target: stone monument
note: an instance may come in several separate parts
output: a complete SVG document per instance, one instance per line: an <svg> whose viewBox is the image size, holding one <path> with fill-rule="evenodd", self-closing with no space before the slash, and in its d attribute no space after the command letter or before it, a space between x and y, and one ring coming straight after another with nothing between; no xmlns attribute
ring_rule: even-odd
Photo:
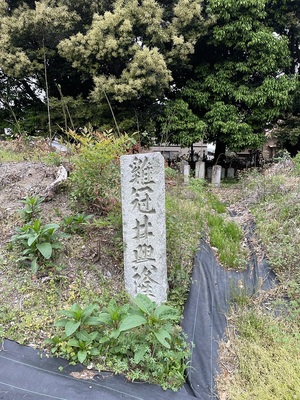
<svg viewBox="0 0 300 400"><path fill-rule="evenodd" d="M205 162L201 161L197 161L196 163L195 170L195 177L201 179L205 179Z"/></svg>
<svg viewBox="0 0 300 400"><path fill-rule="evenodd" d="M222 167L219 165L214 165L212 168L212 172L211 183L216 186L220 186L221 178Z"/></svg>
<svg viewBox="0 0 300 400"><path fill-rule="evenodd" d="M159 305L167 300L167 290L166 239L165 210L165 192L164 159L160 153L146 153L144 154L127 155L121 157L121 173L122 207L124 254L124 274L126 291L133 297L139 293L145 294Z"/></svg>
<svg viewBox="0 0 300 400"><path fill-rule="evenodd" d="M187 185L189 184L190 172L190 166L188 163L183 165L184 169L183 171L184 179L184 184Z"/></svg>
<svg viewBox="0 0 300 400"><path fill-rule="evenodd" d="M235 172L234 168L230 167L229 167L227 171L227 177L230 178L234 178L235 174Z"/></svg>

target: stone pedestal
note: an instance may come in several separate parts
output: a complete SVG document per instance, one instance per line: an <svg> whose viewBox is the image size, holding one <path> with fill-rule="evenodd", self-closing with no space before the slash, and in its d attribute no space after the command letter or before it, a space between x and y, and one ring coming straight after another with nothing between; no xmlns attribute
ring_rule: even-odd
<svg viewBox="0 0 300 400"><path fill-rule="evenodd" d="M212 177L212 167L208 167L207 170L207 179L210 181Z"/></svg>
<svg viewBox="0 0 300 400"><path fill-rule="evenodd" d="M225 177L226 169L222 167L221 174L221 179L222 181Z"/></svg>
<svg viewBox="0 0 300 400"><path fill-rule="evenodd" d="M235 172L234 168L230 167L229 167L227 171L227 178L234 178L235 174Z"/></svg>
<svg viewBox="0 0 300 400"><path fill-rule="evenodd" d="M211 183L216 186L220 186L221 178L222 167L219 165L214 165L212 168L212 174Z"/></svg>
<svg viewBox="0 0 300 400"><path fill-rule="evenodd" d="M165 212L165 192L164 159L160 153L148 153L125 156L121 156L121 174L122 208L124 253L124 274L126 291L132 296L142 293L146 295L153 301L159 304L167 300L167 288L166 239Z"/></svg>
<svg viewBox="0 0 300 400"><path fill-rule="evenodd" d="M184 164L183 169L184 167L183 171L184 179L184 184L187 185L189 184L190 170L190 165L188 164Z"/></svg>
<svg viewBox="0 0 300 400"><path fill-rule="evenodd" d="M195 177L201 179L205 179L205 162L199 161L197 163L196 161L195 176Z"/></svg>

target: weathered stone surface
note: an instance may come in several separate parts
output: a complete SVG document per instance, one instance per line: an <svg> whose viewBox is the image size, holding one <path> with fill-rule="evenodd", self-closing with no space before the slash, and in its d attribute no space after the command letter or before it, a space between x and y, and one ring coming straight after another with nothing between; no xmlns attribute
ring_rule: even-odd
<svg viewBox="0 0 300 400"><path fill-rule="evenodd" d="M184 184L188 185L189 184L190 170L190 165L188 164L184 164L184 172L183 170L184 178Z"/></svg>
<svg viewBox="0 0 300 400"><path fill-rule="evenodd" d="M226 173L226 169L222 167L221 174L221 179L222 181L225 177Z"/></svg>
<svg viewBox="0 0 300 400"><path fill-rule="evenodd" d="M205 179L205 162L201 161L197 161L196 163L195 172L195 177L201 179Z"/></svg>
<svg viewBox="0 0 300 400"><path fill-rule="evenodd" d="M207 172L207 179L210 180L211 180L212 176L212 167L208 167L207 170L206 174Z"/></svg>
<svg viewBox="0 0 300 400"><path fill-rule="evenodd" d="M220 186L221 179L221 175L222 167L219 165L214 165L212 168L212 172L211 183L216 186Z"/></svg>
<svg viewBox="0 0 300 400"><path fill-rule="evenodd" d="M124 270L126 291L132 296L142 293L159 304L167 300L167 287L166 242L165 209L165 192L164 159L160 153L147 153L121 157L122 214L123 224L124 258Z"/></svg>
<svg viewBox="0 0 300 400"><path fill-rule="evenodd" d="M227 177L230 178L234 178L235 172L234 168L230 167L229 167L227 171Z"/></svg>

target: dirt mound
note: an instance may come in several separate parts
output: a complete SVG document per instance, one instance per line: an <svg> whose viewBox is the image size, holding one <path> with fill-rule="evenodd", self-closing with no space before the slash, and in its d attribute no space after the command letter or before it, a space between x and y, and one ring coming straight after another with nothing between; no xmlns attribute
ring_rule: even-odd
<svg viewBox="0 0 300 400"><path fill-rule="evenodd" d="M55 181L57 173L59 167L46 165L42 163L38 163L27 161L21 162L8 162L0 164L0 247L3 243L7 243L8 239L14 232L14 228L18 219L18 214L17 210L23 207L21 200L27 197L32 197L36 195L43 197L48 186ZM48 221L55 222L56 217L55 215L58 208L61 214L65 215L69 215L69 202L68 195L62 191L58 191L51 201L42 203L42 213Z"/></svg>
<svg viewBox="0 0 300 400"><path fill-rule="evenodd" d="M58 167L50 166L40 163L34 163L27 161L22 162L9 162L0 164L0 206L2 210L8 208L13 211L20 208L20 200L26 198L26 196L42 195L45 191L45 190L55 179Z"/></svg>

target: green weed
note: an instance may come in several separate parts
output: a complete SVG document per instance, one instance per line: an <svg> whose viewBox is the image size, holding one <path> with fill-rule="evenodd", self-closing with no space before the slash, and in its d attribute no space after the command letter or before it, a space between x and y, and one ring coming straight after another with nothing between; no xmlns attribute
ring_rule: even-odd
<svg viewBox="0 0 300 400"><path fill-rule="evenodd" d="M252 310L247 311L245 308L243 312L237 319L236 326L239 336L233 341L232 346L237 356L236 363L236 371L230 384L227 388L227 395L229 400L264 399L270 400L277 399L289 400L297 397L296 393L300 393L300 385L299 381L300 367L300 363L298 351L299 347L299 338L289 331L283 323L270 316L264 316Z"/></svg>
<svg viewBox="0 0 300 400"><path fill-rule="evenodd" d="M25 261L29 260L31 263L31 270L34 275L37 272L41 259L48 260L52 257L53 251L62 247L62 246L59 240L59 235L57 232L60 226L54 223L42 225L41 220L38 219L33 222L17 228L17 234L13 235L11 241L20 245L23 250L19 261Z"/></svg>
<svg viewBox="0 0 300 400"><path fill-rule="evenodd" d="M61 226L64 231L69 234L73 234L75 233L80 234L84 232L84 227L86 226L93 216L92 214L87 215L83 213L79 213L75 215L69 215L64 217L61 222Z"/></svg>
<svg viewBox="0 0 300 400"><path fill-rule="evenodd" d="M294 166L295 171L297 175L300 175L300 152L298 152L296 156L293 158Z"/></svg>
<svg viewBox="0 0 300 400"><path fill-rule="evenodd" d="M233 222L224 220L222 216L215 214L206 213L206 218L209 229L210 242L212 246L218 249L218 255L221 263L230 268L235 268L244 269L246 264L246 252L242 250L241 245L241 241L243 237L243 233L241 229Z"/></svg>
<svg viewBox="0 0 300 400"><path fill-rule="evenodd" d="M167 242L168 278L170 291L169 294L169 301L173 301L175 306L182 308L187 297L190 281L191 272L193 265L193 259L202 234L203 224L203 216L201 212L204 203L200 194L191 198L186 198L183 191L181 191L181 187L175 187L173 190L168 192L166 198L166 220Z"/></svg>
<svg viewBox="0 0 300 400"><path fill-rule="evenodd" d="M60 166L62 162L63 158L61 154L55 151L54 152L50 152L42 156L42 160L45 164L49 165Z"/></svg>
<svg viewBox="0 0 300 400"><path fill-rule="evenodd" d="M0 162L20 162L24 160L24 154L16 152L13 150L3 148L2 150L0 147Z"/></svg>
<svg viewBox="0 0 300 400"><path fill-rule="evenodd" d="M32 197L27 197L23 200L20 202L24 204L23 208L18 210L19 213L22 218L25 222L29 222L33 220L38 217L41 212L41 203L42 203L44 199L37 195Z"/></svg>
<svg viewBox="0 0 300 400"><path fill-rule="evenodd" d="M59 313L64 317L57 320L55 325L63 330L63 335L56 334L46 342L51 345L53 353L64 356L73 361L101 363L101 367L112 369L116 373L124 373L131 380L139 379L160 384L165 389L169 388L176 390L185 382L184 373L187 366L187 361L189 354L189 347L179 325L180 315L176 309L167 305L157 305L146 296L139 294L129 303L118 305L115 299L110 300L109 304L100 311L96 305L90 305L84 308L74 303L70 310L64 310Z"/></svg>

